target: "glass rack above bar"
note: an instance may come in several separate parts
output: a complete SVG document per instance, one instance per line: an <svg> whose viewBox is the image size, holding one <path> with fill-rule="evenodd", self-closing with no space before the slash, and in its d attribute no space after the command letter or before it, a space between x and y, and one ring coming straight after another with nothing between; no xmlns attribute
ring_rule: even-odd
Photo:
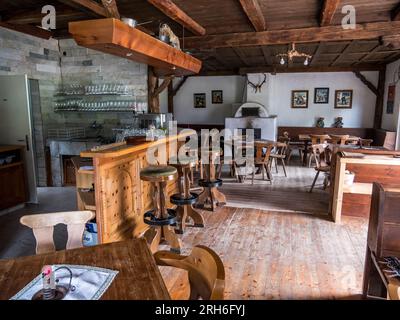
<svg viewBox="0 0 400 320"><path fill-rule="evenodd" d="M129 90L129 86L125 85L117 84L109 84L89 85L71 84L67 86L64 86L62 90L55 95L58 96L91 96L108 95L129 96L133 96L133 93Z"/></svg>

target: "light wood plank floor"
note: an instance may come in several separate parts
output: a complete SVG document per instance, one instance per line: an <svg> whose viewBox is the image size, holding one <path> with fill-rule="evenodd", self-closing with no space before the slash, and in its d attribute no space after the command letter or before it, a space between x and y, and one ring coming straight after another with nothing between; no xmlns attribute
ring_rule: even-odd
<svg viewBox="0 0 400 320"><path fill-rule="evenodd" d="M182 238L184 245L183 254L189 254L192 247L197 244L209 246L219 254L224 262L226 273L226 282L225 299L352 299L359 298L362 290L362 277L366 246L367 220L358 218L344 218L343 225L336 225L324 216L266 211L255 209L224 207L214 213L203 211L206 221L206 228L189 228ZM174 299L185 299L188 295L187 276L185 272L169 267L159 267Z"/></svg>
<svg viewBox="0 0 400 320"><path fill-rule="evenodd" d="M280 211L297 212L317 214L328 214L329 198L328 190L322 191L323 175L320 175L313 193L308 193L316 173L314 168L302 167L298 158L293 158L290 166L287 166L287 177L285 177L282 167L278 165L278 174L273 166L272 170L273 183L262 180L262 174L256 175L254 185L251 184L251 177L250 175L244 183L239 183L226 172L223 173L223 185L221 189L226 196L229 206L236 207L260 209L265 210ZM225 170L229 168L225 165Z"/></svg>

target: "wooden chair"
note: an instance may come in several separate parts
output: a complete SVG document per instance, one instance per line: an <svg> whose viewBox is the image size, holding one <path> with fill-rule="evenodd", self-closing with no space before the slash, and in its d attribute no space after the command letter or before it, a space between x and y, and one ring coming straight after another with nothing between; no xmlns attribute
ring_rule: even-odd
<svg viewBox="0 0 400 320"><path fill-rule="evenodd" d="M36 240L36 254L49 253L55 251L54 239L53 238L54 226L61 224L67 225L68 239L66 249L71 249L78 248L83 246L82 241L86 223L94 218L95 216L94 212L90 211L76 211L74 212L63 212L43 214L29 215L21 217L20 223L32 229Z"/></svg>
<svg viewBox="0 0 400 320"><path fill-rule="evenodd" d="M340 145L345 145L350 136L348 135L330 135L330 137L329 142L333 144Z"/></svg>
<svg viewBox="0 0 400 320"><path fill-rule="evenodd" d="M309 152L309 162L308 166L311 167L312 160L314 160L316 162L315 156L314 155L312 146L314 145L321 144L326 144L330 138L330 136L325 134L323 135L314 135L310 134L311 144L311 145L308 150Z"/></svg>
<svg viewBox="0 0 400 320"><path fill-rule="evenodd" d="M330 166L331 151L328 146L327 144L315 144L317 145L312 145L313 154L315 159L316 159L316 168L315 166L316 174L310 190L309 192L312 193L314 187L317 180L319 176L320 172L323 172L325 174L324 185L324 191L328 185L329 181L331 167Z"/></svg>
<svg viewBox="0 0 400 320"><path fill-rule="evenodd" d="M154 256L156 263L160 266L168 266L186 270L188 273L190 288L190 300L196 300L200 297L204 300L224 300L225 276L225 271L223 263L217 253L205 246L196 245L189 256L184 256L172 253L168 251L160 251L155 253Z"/></svg>
<svg viewBox="0 0 400 320"><path fill-rule="evenodd" d="M373 141L372 139L364 139L360 138L358 142L361 147L368 147L372 145Z"/></svg>
<svg viewBox="0 0 400 320"><path fill-rule="evenodd" d="M276 173L278 173L278 161L280 160L282 165L285 176L286 178L287 176L285 161L287 157L288 143L289 145L290 139L288 138L281 137L277 140L279 141L276 146L276 152L270 154L271 159L270 163L272 167L272 163L275 162Z"/></svg>
<svg viewBox="0 0 400 320"><path fill-rule="evenodd" d="M256 168L260 168L262 173L262 177L264 181L265 176L264 173L264 169L266 173L269 181L272 185L272 180L273 180L271 172L269 163L271 158L270 157L273 149L275 145L274 144L266 143L255 143L255 147L257 150L257 155L255 159L255 165L254 169L252 173L252 184L254 184L254 178L256 170ZM260 153L261 148L266 148L266 151L264 155L262 155L262 150Z"/></svg>

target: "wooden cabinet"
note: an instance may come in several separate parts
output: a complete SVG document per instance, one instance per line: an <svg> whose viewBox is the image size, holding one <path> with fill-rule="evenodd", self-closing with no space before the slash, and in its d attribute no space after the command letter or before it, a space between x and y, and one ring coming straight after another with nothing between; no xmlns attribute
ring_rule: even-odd
<svg viewBox="0 0 400 320"><path fill-rule="evenodd" d="M27 193L25 179L25 173L22 152L24 147L16 146L0 146L0 210L6 209L27 202Z"/></svg>
<svg viewBox="0 0 400 320"><path fill-rule="evenodd" d="M395 256L400 257L400 185L396 186L390 185L385 185L374 183L373 186L371 207L369 224L368 239L368 245L370 249L375 255L378 258L389 256Z"/></svg>
<svg viewBox="0 0 400 320"><path fill-rule="evenodd" d="M367 250L366 255L364 275L363 294L365 298L387 298L391 287L399 287L400 283L399 279L391 278L385 270L388 268L381 264L384 257L393 256L400 257L400 185L396 185L373 183L372 195L368 235Z"/></svg>

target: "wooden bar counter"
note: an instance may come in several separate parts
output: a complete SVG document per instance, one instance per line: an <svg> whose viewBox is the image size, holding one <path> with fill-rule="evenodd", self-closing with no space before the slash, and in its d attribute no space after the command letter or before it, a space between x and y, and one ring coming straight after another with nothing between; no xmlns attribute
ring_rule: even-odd
<svg viewBox="0 0 400 320"><path fill-rule="evenodd" d="M147 151L151 148L159 148L166 145L167 155L177 151L191 133L186 132L176 135L166 137L153 142L140 143L136 145L129 145L125 142L101 147L97 150L81 152L80 161L76 161L78 209L95 210L99 243L107 243L121 241L140 236L148 227L143 221L144 212L153 208L151 184L140 180L140 170L148 165L147 158ZM172 181L167 186L168 196L178 191L178 182ZM166 164L167 159L162 158L159 164Z"/></svg>
<svg viewBox="0 0 400 320"><path fill-rule="evenodd" d="M332 160L331 175L330 210L332 218L335 222L340 223L342 215L365 217L369 217L371 202L372 188L373 182L393 184L398 184L400 180L400 152L396 151L383 150L357 149L342 147L334 148ZM346 169L355 174L354 184L349 185L345 184Z"/></svg>

